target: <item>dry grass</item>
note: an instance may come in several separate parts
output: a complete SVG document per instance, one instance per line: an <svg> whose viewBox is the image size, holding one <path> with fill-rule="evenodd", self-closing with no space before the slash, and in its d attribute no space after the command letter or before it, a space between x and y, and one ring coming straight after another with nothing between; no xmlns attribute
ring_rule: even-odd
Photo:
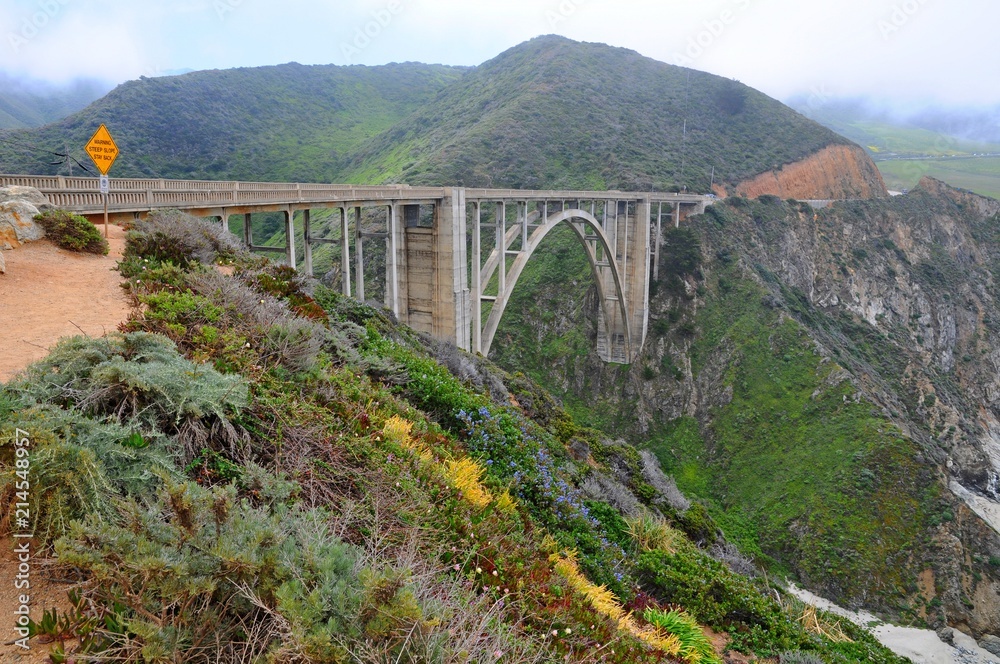
<svg viewBox="0 0 1000 664"><path fill-rule="evenodd" d="M573 590L584 596L595 610L616 622L619 629L628 633L647 644L671 656L677 655L680 651L680 641L674 636L648 625L640 625L630 613L626 612L616 596L604 586L598 586L589 581L580 571L572 551L565 555L553 554L549 559L553 561L555 571L564 578Z"/></svg>
<svg viewBox="0 0 1000 664"><path fill-rule="evenodd" d="M645 511L638 516L626 519L629 534L641 552L659 550L668 553L676 553L687 540L684 534L673 528L661 518L647 511Z"/></svg>
<svg viewBox="0 0 1000 664"><path fill-rule="evenodd" d="M462 497L476 508L483 509L491 503L493 498L489 491L481 484L480 479L485 471L477 462L466 457L460 459L447 461L444 466L446 476L450 484L462 492Z"/></svg>
<svg viewBox="0 0 1000 664"><path fill-rule="evenodd" d="M808 632L824 637L836 643L849 642L853 642L853 640L845 634L840 625L840 620L831 622L820 615L815 607L806 605L803 610L802 614L798 620Z"/></svg>

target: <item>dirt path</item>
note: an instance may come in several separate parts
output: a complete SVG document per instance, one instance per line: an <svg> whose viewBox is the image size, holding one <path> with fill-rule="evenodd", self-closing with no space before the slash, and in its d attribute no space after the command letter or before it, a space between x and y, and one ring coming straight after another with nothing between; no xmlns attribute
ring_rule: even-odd
<svg viewBox="0 0 1000 664"><path fill-rule="evenodd" d="M115 329L128 316L128 306L120 285L120 275L113 270L124 248L124 229L113 225L109 229L110 252L106 257L63 250L45 240L26 244L11 251L5 251L6 274L0 275L0 332L4 339L0 344L0 382L5 382L32 362L45 356L49 348L62 337L85 333L92 336L100 336Z"/></svg>

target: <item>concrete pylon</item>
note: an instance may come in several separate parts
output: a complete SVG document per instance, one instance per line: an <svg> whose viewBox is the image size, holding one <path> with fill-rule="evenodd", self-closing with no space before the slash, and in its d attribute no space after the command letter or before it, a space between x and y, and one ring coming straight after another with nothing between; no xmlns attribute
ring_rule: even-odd
<svg viewBox="0 0 1000 664"><path fill-rule="evenodd" d="M598 317L597 352L605 362L628 364L634 361L643 345L648 325L649 266L650 260L649 241L651 205L647 199L633 202L621 201L606 206L603 222L604 231L613 252L613 261L607 255L597 262L597 273L602 283L599 292L607 301L601 303L607 315ZM618 306L613 270L617 267L625 300L624 307Z"/></svg>
<svg viewBox="0 0 1000 664"><path fill-rule="evenodd" d="M397 280L398 318L411 327L439 339L453 341L460 349L469 350L471 345L471 307L469 294L466 239L466 213L465 190L461 188L445 188L445 197L435 202L432 227L420 227L420 205L403 205L401 214L392 215L396 221L390 230L390 238L395 237L394 266ZM391 283L392 275L387 273L387 284Z"/></svg>

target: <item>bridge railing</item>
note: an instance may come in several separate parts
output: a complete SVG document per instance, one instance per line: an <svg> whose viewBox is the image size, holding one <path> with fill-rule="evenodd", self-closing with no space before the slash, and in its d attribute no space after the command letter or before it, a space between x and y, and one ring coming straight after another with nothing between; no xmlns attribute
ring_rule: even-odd
<svg viewBox="0 0 1000 664"><path fill-rule="evenodd" d="M140 211L164 208L194 209L280 205L298 205L310 203L343 203L347 205L382 201L415 200L436 200L446 196L446 187L412 187L408 185L363 185L324 183L290 183L161 179L157 178L112 178L109 183L108 209L114 211ZM700 195L657 192L586 191L566 190L527 190L466 188L466 201L537 200L589 201L638 200L691 204L705 202L706 198ZM82 213L96 212L103 209L104 199L100 193L98 177L15 175L0 175L0 186L15 185L34 187L46 195L53 205Z"/></svg>

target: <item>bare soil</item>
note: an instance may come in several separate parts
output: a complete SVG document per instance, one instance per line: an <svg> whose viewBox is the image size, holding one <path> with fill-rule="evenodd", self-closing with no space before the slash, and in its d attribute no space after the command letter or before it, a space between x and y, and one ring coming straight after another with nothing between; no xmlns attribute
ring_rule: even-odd
<svg viewBox="0 0 1000 664"><path fill-rule="evenodd" d="M18 588L14 586L17 579L19 562L13 548L25 540L13 541L9 535L0 539L0 664L50 664L49 651L59 643L43 643L44 637L38 637L28 640L26 649L14 642L22 637L14 629L17 611L20 605L20 597L23 593L30 598L29 609L30 618L36 622L41 621L44 610L56 608L61 616L71 607L67 592L73 587L72 583L52 576L51 566L43 559L35 557L34 541L31 545L31 558L28 562L30 569L26 575L30 588ZM63 645L65 652L71 652L77 644L75 640L68 640Z"/></svg>
<svg viewBox="0 0 1000 664"><path fill-rule="evenodd" d="M0 276L0 382L5 382L32 362L42 358L60 338L82 334L101 336L116 329L127 317L129 309L124 293L119 286L120 276L114 269L124 247L124 229L111 224L109 232L110 253L106 256L72 252L61 249L46 240L29 243L4 253L7 273Z"/></svg>

